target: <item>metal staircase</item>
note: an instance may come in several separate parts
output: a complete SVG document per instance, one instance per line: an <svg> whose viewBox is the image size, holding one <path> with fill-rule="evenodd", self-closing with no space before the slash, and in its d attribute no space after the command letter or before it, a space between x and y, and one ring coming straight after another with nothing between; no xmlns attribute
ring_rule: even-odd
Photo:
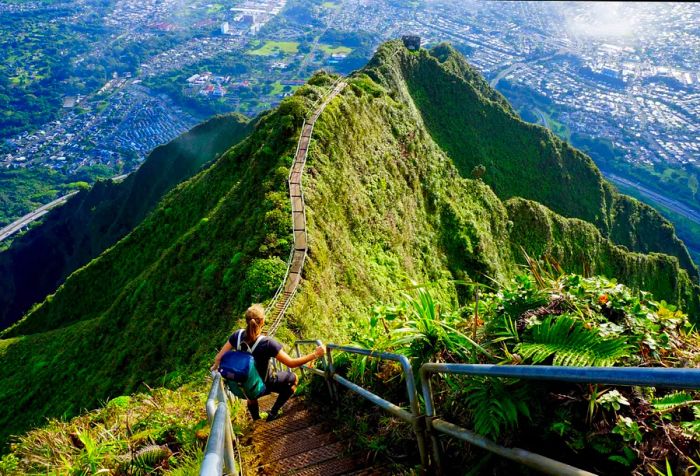
<svg viewBox="0 0 700 476"><path fill-rule="evenodd" d="M249 436L248 446L243 449L243 453L255 456L245 461L246 475L280 475L309 476L362 475L366 476L383 474L380 470L366 467L367 463L360 457L352 452L350 441L338 439L333 429L324 419L321 412L312 410L307 403L298 398L294 398L285 405L283 415L278 419L270 423L258 422ZM259 399L260 409L268 412L277 397L271 395Z"/></svg>
<svg viewBox="0 0 700 476"><path fill-rule="evenodd" d="M286 274L266 310L266 315L273 317L266 334L272 337L283 322L284 316L299 286L304 263L308 252L305 207L302 183L303 174L314 126L316 121L330 101L342 91L346 84L340 77L332 86L329 93L320 97L312 107L313 112L303 123L288 181L292 215L292 227L294 243L288 260ZM243 474L240 462L235 460L233 448L237 445L231 427L227 402L232 397L222 384L220 375L215 373L207 405L207 412L211 429L200 474L205 475ZM296 446L298 453L292 465L302 471L294 474L348 474L361 467L352 459L341 459L345 445L335 440L326 445L313 446L315 440L304 440L303 444ZM290 424L314 427L307 414L295 411L298 405L292 407L290 412L253 437L264 444L265 450L261 454L268 456L260 474L292 474L278 464L272 473L269 465L281 459L285 446L275 446L272 442L285 442L288 438L287 433L292 431ZM331 471L327 466L348 469L344 472ZM270 448L278 448L278 453L269 454L265 452ZM266 405L269 399L263 397L261 404ZM284 457L287 465L289 454L288 450ZM329 439L333 433L326 433L324 438ZM277 454L278 460L269 459Z"/></svg>
<svg viewBox="0 0 700 476"><path fill-rule="evenodd" d="M293 164L288 177L289 193L292 211L292 226L294 242L287 265L285 276L266 310L266 316L272 316L270 325L266 332L268 336L273 336L283 321L284 315L290 304L300 284L303 267L308 251L308 240L306 226L305 206L302 183L303 174L313 129L316 121L329 102L339 94L347 84L339 79L333 86L329 94L321 98L323 102L314 111L311 116L304 121L294 158Z"/></svg>

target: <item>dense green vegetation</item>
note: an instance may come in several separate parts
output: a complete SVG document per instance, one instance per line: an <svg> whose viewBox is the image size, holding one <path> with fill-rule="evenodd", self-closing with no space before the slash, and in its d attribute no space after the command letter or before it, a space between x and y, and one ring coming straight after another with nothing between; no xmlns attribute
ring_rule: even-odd
<svg viewBox="0 0 700 476"><path fill-rule="evenodd" d="M557 167L541 197L555 200L557 189L589 179L606 200L614 195L587 158L535 126L526 126L512 114L505 100L478 79L448 47L438 47L432 54L406 52L398 41L382 46L369 67L350 78L348 87L330 103L315 125L304 182L310 249L302 284L278 337L290 344L296 334L347 343L354 327L369 340L373 333L359 324L379 300L390 303L398 291L417 283L436 282L432 294L446 312L431 320L446 346L441 358L476 359L474 342L450 333L471 301L472 291L453 280L506 289L525 257L519 245L528 245L534 259L544 254L561 261L562 270L604 273L674 304L682 303L689 314L697 318L697 291L675 257L636 254L612 243L600 230L601 224L613 225L604 201L596 192L577 204L566 190L561 199L599 226L563 217L535 201L502 200L488 182L495 166L480 156L478 165L464 172L465 159L443 144L476 126L461 119L439 131L423 121L431 109L416 91L429 70L435 79L431 94L449 99L500 125L479 133L479 148L505 152L503 144L511 144L525 160L527 151L543 152L543 164ZM171 190L144 221L119 242L74 274L52 295L25 316L8 339L0 340L0 403L0 441L40 423L47 417L72 416L110 397L135 392L143 385L180 386L182 377L205 367L251 301L271 299L292 243L286 181L302 120L335 79L320 72L274 111L260 118L250 136L221 156L212 166ZM681 313L655 330L635 313L632 329L607 328L608 335L587 336L588 326L607 327L599 317L577 314L566 300L560 308L570 321L527 322L514 339L490 345L491 331L484 327L477 335L490 360L517 353L525 362L559 357L547 335L552 331L561 337L567 324L590 350L582 363L635 363L645 357L638 336L666 332L670 343L683 338L687 320ZM550 294L520 278L527 291L514 293L514 306L533 310L549 301ZM417 338L399 345L428 357L436 342ZM566 274L558 286L572 295L586 283ZM521 314L499 311L497 294L489 318L496 324ZM645 294L624 290L631 297L656 313ZM612 295L623 289L597 277L591 287L613 287ZM642 219L647 234L661 233L646 215ZM501 427L501 433L528 419L522 407L516 422ZM528 213L510 215L519 206L531 209ZM618 338L612 349L599 341ZM521 165L535 176L546 172ZM592 300L596 289L580 299ZM560 356L568 362L574 350ZM661 350L669 342L654 343Z"/></svg>
<svg viewBox="0 0 700 476"><path fill-rule="evenodd" d="M502 96L488 86L484 79L449 45L440 45L429 51L423 50L415 54L396 53L393 46L382 49L370 64L368 73L382 83L395 88L400 93L409 94L418 108L427 128L436 141L452 158L463 176L469 176L475 166L484 165L486 170L483 179L503 199L518 196L538 201L561 215L582 219L594 224L615 242L636 251L656 251L676 256L692 277L697 278L699 273L682 242L676 236L670 223L649 207L618 193L603 177L591 159L556 137L547 129L521 121ZM373 61L381 66L373 68Z"/></svg>
<svg viewBox="0 0 700 476"><path fill-rule="evenodd" d="M700 295L698 287L679 266L678 260L674 257L658 253L646 254L631 252L607 239L591 224L577 219L567 219L557 215L542 205L532 201L516 198L505 202L512 225L510 236L514 255L521 256L519 249L532 256L546 256L554 259L568 271L588 275L600 275L614 277L632 287L652 292L673 302L680 303L687 309L694 313L700 310Z"/></svg>
<svg viewBox="0 0 700 476"><path fill-rule="evenodd" d="M700 334L688 324L687 316L673 306L606 279L554 272L531 260L531 271L491 287L482 287L480 299L458 307L429 286L404 291L355 322L351 330L355 345L374 350L396 352L407 356L415 368L428 361L509 364L693 367L700 363ZM596 385L549 383L478 377L434 376L433 388L438 416L509 446L529 449L598 474L653 474L669 465L676 474L694 474L700 443L698 394ZM405 451L415 446L410 426L397 424L369 404L346 391L336 415L349 432L359 435L358 445L368 451L381 451L397 463L412 465L417 460ZM362 382L390 401L406 404L406 387L398 368L378 360L340 354L333 358L337 368L354 382ZM526 468L444 438L446 474L462 474L461 468L474 468L477 474L536 474ZM473 293L476 288L470 283L463 283ZM321 399L324 388L316 388Z"/></svg>
<svg viewBox="0 0 700 476"><path fill-rule="evenodd" d="M680 214L642 194L635 188L617 184L619 190L624 193L634 197L651 205L656 209L674 225L677 235L681 238L688 248L690 254L696 264L700 265L700 223L690 220L685 216Z"/></svg>
<svg viewBox="0 0 700 476"><path fill-rule="evenodd" d="M75 272L56 292L18 324L26 332L38 333L0 340L0 355L2 360L0 406L23 410L2 412L2 439L49 416L72 415L113 395L134 393L143 382L163 384L171 381L171 375L200 367L238 316L252 298L238 289L258 289L255 273L248 275L257 259L287 255L290 244L285 179L305 109L303 96L289 100L274 113L259 119L255 133L222 156L214 165L171 191L143 223L98 259ZM308 88L309 102L317 99L312 88Z"/></svg>
<svg viewBox="0 0 700 476"><path fill-rule="evenodd" d="M12 446L12 452L0 459L0 474L96 474L106 471L110 474L131 475L161 474L183 476L198 473L204 443L208 435L206 415L204 410L208 387L204 381L197 384L186 384L175 391L162 388L154 389L131 396L120 396L110 400L102 407L67 421L52 419L44 427L34 430L19 438ZM232 410L238 417L234 422L234 431L241 432L246 424L242 413L236 411L238 404Z"/></svg>
<svg viewBox="0 0 700 476"><path fill-rule="evenodd" d="M554 104L547 98L525 87L502 79L499 83L499 88L518 111L525 121L536 123L540 118L530 109L533 107L546 118L548 127L560 137L591 156L603 171L615 173L640 183L646 188L660 194L666 194L669 190L673 190L673 199L694 209L698 209L698 179L700 175L700 168L694 164L665 164L660 162L653 165L643 166L626 162L620 151L615 149L611 141L603 137L592 137L577 133L571 134L567 127L557 120L563 107ZM683 217L639 194L636 190L615 184L622 192L654 206L662 215L673 223L678 235L688 247L695 264L700 263L700 256L692 248L700 248L697 242L699 235L692 231L693 224Z"/></svg>
<svg viewBox="0 0 700 476"><path fill-rule="evenodd" d="M86 264L131 231L148 214L161 198L177 184L195 174L202 167L240 141L250 130L247 119L236 115L215 117L153 151L139 169L121 182L103 181L72 198L67 204L52 211L41 224L14 241L11 247L0 254L0 329L6 328L24 315L31 305L39 302L54 291L72 272ZM12 332L19 334L28 331L21 327Z"/></svg>

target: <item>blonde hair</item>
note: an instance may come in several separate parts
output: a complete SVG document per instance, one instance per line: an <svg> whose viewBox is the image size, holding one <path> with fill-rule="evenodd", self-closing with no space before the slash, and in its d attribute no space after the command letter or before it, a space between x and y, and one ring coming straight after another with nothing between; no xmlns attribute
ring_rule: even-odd
<svg viewBox="0 0 700 476"><path fill-rule="evenodd" d="M245 315L246 321L245 340L250 343L254 342L262 332L262 328L265 321L265 312L263 306L260 304L253 304L246 310Z"/></svg>

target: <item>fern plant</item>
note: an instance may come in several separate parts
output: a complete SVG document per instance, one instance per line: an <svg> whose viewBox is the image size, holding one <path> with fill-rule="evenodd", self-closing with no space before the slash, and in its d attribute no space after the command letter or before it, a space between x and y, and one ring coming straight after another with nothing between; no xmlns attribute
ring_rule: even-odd
<svg viewBox="0 0 700 476"><path fill-rule="evenodd" d="M531 342L521 342L514 348L523 358L529 359L535 364L542 362L553 356L553 365L570 366L610 366L618 361L631 355L631 349L624 338L612 338L606 339L600 336L597 330L585 328L582 322L569 315L564 315L557 317L551 316L538 325L532 327Z"/></svg>
<svg viewBox="0 0 700 476"><path fill-rule="evenodd" d="M134 475L141 475L152 474L155 468L167 466L167 462L172 453L168 447L164 445L148 445L137 452L133 457L131 461L131 470Z"/></svg>
<svg viewBox="0 0 700 476"><path fill-rule="evenodd" d="M662 413L670 412L681 407L698 404L700 402L694 399L689 393L683 392L674 392L659 398L655 398L652 402L654 409Z"/></svg>
<svg viewBox="0 0 700 476"><path fill-rule="evenodd" d="M689 408L693 416L692 420L688 421L680 421L680 426L688 436L700 442L700 401L690 394L686 392L674 392L659 398L655 398L652 402L653 408L666 419L672 419L671 413L684 408Z"/></svg>
<svg viewBox="0 0 700 476"><path fill-rule="evenodd" d="M505 431L513 430L517 427L520 415L530 419L530 409L527 402L531 400L527 387L513 380L483 377L474 377L459 386L459 400L465 403L473 419L474 431L489 438L496 439ZM457 387L456 382L452 381L452 386Z"/></svg>
<svg viewBox="0 0 700 476"><path fill-rule="evenodd" d="M456 313L442 309L439 302L435 301L431 293L425 289L417 289L416 297L406 294L402 296L408 319L403 322L401 327L392 331L390 345L406 355L417 365L436 358L445 358L449 356L462 361L469 359L473 354L473 349L491 357L489 352L457 328L460 318Z"/></svg>

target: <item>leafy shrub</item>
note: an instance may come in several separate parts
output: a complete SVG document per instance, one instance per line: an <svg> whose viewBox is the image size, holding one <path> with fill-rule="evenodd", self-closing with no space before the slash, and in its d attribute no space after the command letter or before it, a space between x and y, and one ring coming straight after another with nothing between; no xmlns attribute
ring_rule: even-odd
<svg viewBox="0 0 700 476"><path fill-rule="evenodd" d="M273 258L257 259L252 263L248 269L244 280L241 286L242 301L258 302L267 297L271 296L277 288L286 271L286 264L278 257Z"/></svg>
<svg viewBox="0 0 700 476"><path fill-rule="evenodd" d="M672 366L700 364L700 337L681 310L662 301L655 301L649 293L632 290L606 278L564 274L554 266L547 267L533 262L531 271L502 284L499 289L483 293L478 303L467 303L462 309L446 304L426 287L402 294L393 303L376 305L366 325L354 327L355 344L372 349L401 353L409 357L415 368L428 361L595 366L621 365ZM700 397L690 392L676 392L656 397L654 388L645 393L597 385L543 384L507 379L437 375L432 378L436 409L440 418L470 428L482 435L509 444L518 441L529 449L546 454L550 445L570 451L566 457L556 453L556 459L575 462L603 473L617 473L621 465L639 473L652 472L654 454L662 448L676 468L683 468L688 455L700 450ZM346 356L344 365L351 379L356 379L400 399L403 383L394 378L398 374L372 359Z"/></svg>

